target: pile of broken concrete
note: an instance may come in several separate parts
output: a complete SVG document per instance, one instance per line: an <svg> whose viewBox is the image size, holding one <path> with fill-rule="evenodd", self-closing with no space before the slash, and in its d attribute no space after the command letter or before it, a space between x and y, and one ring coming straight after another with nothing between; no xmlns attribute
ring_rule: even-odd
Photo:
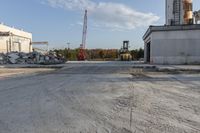
<svg viewBox="0 0 200 133"><path fill-rule="evenodd" d="M37 52L26 53L20 52L12 52L5 54L1 53L0 56L0 64L42 64L46 65L53 64L60 64L65 63L65 59L61 57L59 57L54 53L50 53L44 54Z"/></svg>

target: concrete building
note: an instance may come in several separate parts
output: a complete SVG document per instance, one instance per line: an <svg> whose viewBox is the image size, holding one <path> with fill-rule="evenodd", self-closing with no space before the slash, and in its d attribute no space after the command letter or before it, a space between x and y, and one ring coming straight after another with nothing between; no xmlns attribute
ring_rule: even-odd
<svg viewBox="0 0 200 133"><path fill-rule="evenodd" d="M150 26L143 37L144 43L144 51L145 51L144 55L144 59L146 63L157 64L200 64L200 25L193 24L192 1L193 0L166 0L166 24L163 26Z"/></svg>
<svg viewBox="0 0 200 133"><path fill-rule="evenodd" d="M31 46L32 38L32 34L15 28L12 28L3 24L0 24L0 53L5 53L13 51L23 52L27 53L32 51L32 44Z"/></svg>
<svg viewBox="0 0 200 133"><path fill-rule="evenodd" d="M200 25L181 25L177 26L150 26L149 28L143 37L144 43L144 48L145 54L144 52L145 57L144 58L146 63L157 64L200 64Z"/></svg>

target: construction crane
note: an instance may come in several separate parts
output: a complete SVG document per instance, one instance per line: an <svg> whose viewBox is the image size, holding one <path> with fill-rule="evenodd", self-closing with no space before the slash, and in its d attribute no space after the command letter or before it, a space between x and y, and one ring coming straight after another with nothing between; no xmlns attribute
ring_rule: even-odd
<svg viewBox="0 0 200 133"><path fill-rule="evenodd" d="M82 40L82 45L81 43L78 55L78 60L80 61L84 61L86 59L86 55L85 50L86 46L87 32L87 10L85 10L84 21L83 27Z"/></svg>

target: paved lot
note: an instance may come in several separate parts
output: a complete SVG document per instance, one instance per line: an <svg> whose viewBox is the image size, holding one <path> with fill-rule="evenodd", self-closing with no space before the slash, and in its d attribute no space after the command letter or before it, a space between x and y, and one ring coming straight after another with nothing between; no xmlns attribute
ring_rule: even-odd
<svg viewBox="0 0 200 133"><path fill-rule="evenodd" d="M35 75L41 73L48 73L57 69L49 68L33 68L35 69L29 68L0 68L0 80L7 79L11 77L19 77L26 76Z"/></svg>
<svg viewBox="0 0 200 133"><path fill-rule="evenodd" d="M19 76L12 78L0 79L0 133L132 133L200 133L200 74L174 74L143 72L137 69L132 69L133 64L129 63L103 62L99 63L92 62L90 63L68 63L65 68L47 73L42 73L37 75L23 76Z"/></svg>

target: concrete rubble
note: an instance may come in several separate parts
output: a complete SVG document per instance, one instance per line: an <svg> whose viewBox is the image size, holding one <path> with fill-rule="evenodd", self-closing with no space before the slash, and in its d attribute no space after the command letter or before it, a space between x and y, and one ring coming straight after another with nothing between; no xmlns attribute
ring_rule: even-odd
<svg viewBox="0 0 200 133"><path fill-rule="evenodd" d="M38 52L25 53L19 52L11 52L6 54L0 53L0 64L42 64L46 65L51 64L60 64L65 63L65 59L61 57L59 57L54 53L43 54Z"/></svg>
<svg viewBox="0 0 200 133"><path fill-rule="evenodd" d="M0 54L0 64L5 64L6 61L4 60L6 59L4 54Z"/></svg>

